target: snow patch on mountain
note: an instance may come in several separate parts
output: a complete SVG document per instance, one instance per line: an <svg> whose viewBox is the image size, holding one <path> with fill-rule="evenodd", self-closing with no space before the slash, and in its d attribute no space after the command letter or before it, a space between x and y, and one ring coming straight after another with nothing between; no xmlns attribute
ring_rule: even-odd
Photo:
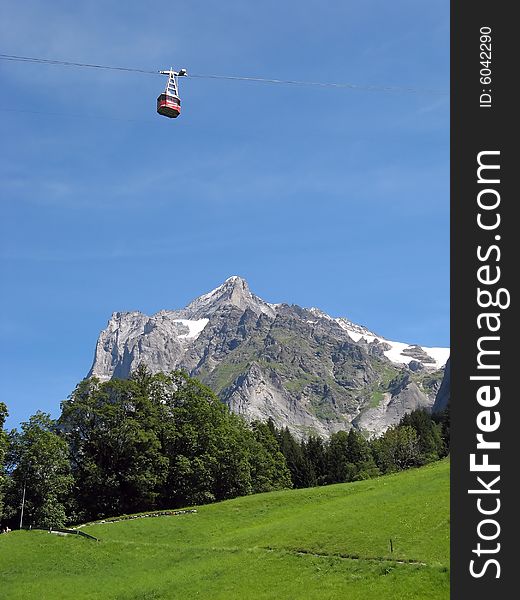
<svg viewBox="0 0 520 600"><path fill-rule="evenodd" d="M178 336L178 339L188 339L193 340L197 338L206 326L209 321L208 317L196 320L182 319L176 319L172 321L175 323L180 323L186 326L189 330L189 334L183 334Z"/></svg>
<svg viewBox="0 0 520 600"><path fill-rule="evenodd" d="M449 348L419 346L390 340L377 335L365 328L355 324L344 318L334 319L349 335L356 343L363 339L368 343L377 342L388 344L391 348L385 351L384 354L389 360L397 364L408 364L423 353L426 355L421 361L426 365L439 369L445 365L449 357L450 352Z"/></svg>

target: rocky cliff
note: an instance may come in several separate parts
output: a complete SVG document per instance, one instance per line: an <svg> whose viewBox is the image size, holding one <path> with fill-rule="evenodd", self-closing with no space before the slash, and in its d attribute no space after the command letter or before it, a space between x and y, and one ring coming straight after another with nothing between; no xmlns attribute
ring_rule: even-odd
<svg viewBox="0 0 520 600"><path fill-rule="evenodd" d="M444 375L433 406L432 411L433 413L437 413L441 412L446 409L450 401L451 371L450 362L449 358L444 369Z"/></svg>
<svg viewBox="0 0 520 600"><path fill-rule="evenodd" d="M114 377L124 378L142 362L154 371L185 370L211 387L232 410L250 419L272 417L278 426L288 426L299 438L313 432L326 436L335 431L355 426L369 435L378 434L399 420L404 413L418 407L432 408L443 376L442 369L450 351L445 348L430 348L387 340L345 318L334 318L315 308L307 309L294 305L268 303L252 293L244 279L234 275L213 291L199 297L181 310L162 310L151 317L139 312L115 312L97 342L94 363L88 375L104 380Z"/></svg>

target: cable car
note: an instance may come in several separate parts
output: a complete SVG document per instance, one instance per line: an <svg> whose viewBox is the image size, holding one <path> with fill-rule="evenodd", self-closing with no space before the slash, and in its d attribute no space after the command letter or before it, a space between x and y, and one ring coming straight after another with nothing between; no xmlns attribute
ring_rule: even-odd
<svg viewBox="0 0 520 600"><path fill-rule="evenodd" d="M178 77L187 75L186 69L182 69L178 72L171 69L168 71L160 71L161 74L168 75L168 80L165 91L158 96L157 101L157 113L158 113L169 118L174 118L178 117L181 111L181 102L178 91Z"/></svg>

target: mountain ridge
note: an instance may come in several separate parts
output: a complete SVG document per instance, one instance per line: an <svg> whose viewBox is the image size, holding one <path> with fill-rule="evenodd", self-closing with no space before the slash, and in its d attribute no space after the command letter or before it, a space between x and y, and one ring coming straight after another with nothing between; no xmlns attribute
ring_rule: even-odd
<svg viewBox="0 0 520 600"><path fill-rule="evenodd" d="M138 311L114 312L98 339L93 364L88 375L104 380L114 377L125 378L142 362L153 371L169 371L180 368L209 385L232 410L251 420L272 418L278 426L286 426L299 437L315 433L326 437L335 431L353 426L365 431L367 435L377 435L399 420L405 412L421 407L432 409L443 374L442 369L449 355L448 348L433 348L389 340L344 317L333 317L317 308L303 308L297 305L269 303L251 292L246 280L238 276L231 276L215 289L194 299L183 309L161 310L150 316ZM394 379L407 375L405 386L396 386Z"/></svg>

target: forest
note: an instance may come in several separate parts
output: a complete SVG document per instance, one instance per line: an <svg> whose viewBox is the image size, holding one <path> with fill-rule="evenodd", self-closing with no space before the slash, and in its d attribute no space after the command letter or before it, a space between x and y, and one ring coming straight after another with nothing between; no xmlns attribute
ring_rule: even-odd
<svg viewBox="0 0 520 600"><path fill-rule="evenodd" d="M9 410L0 401L0 526L47 528L94 521L119 515L205 504L236 497L288 488L302 488L367 479L433 462L448 455L450 430L449 407L441 414L432 415L424 410L413 411L378 438L368 439L354 428L334 433L328 440L312 434L300 441L286 428L278 429L272 421L248 423L228 409L209 388L182 372L152 374L145 366L139 366L128 379L114 379L102 382L95 378L83 379L62 406L58 419L39 411L17 429L8 432L3 429Z"/></svg>

